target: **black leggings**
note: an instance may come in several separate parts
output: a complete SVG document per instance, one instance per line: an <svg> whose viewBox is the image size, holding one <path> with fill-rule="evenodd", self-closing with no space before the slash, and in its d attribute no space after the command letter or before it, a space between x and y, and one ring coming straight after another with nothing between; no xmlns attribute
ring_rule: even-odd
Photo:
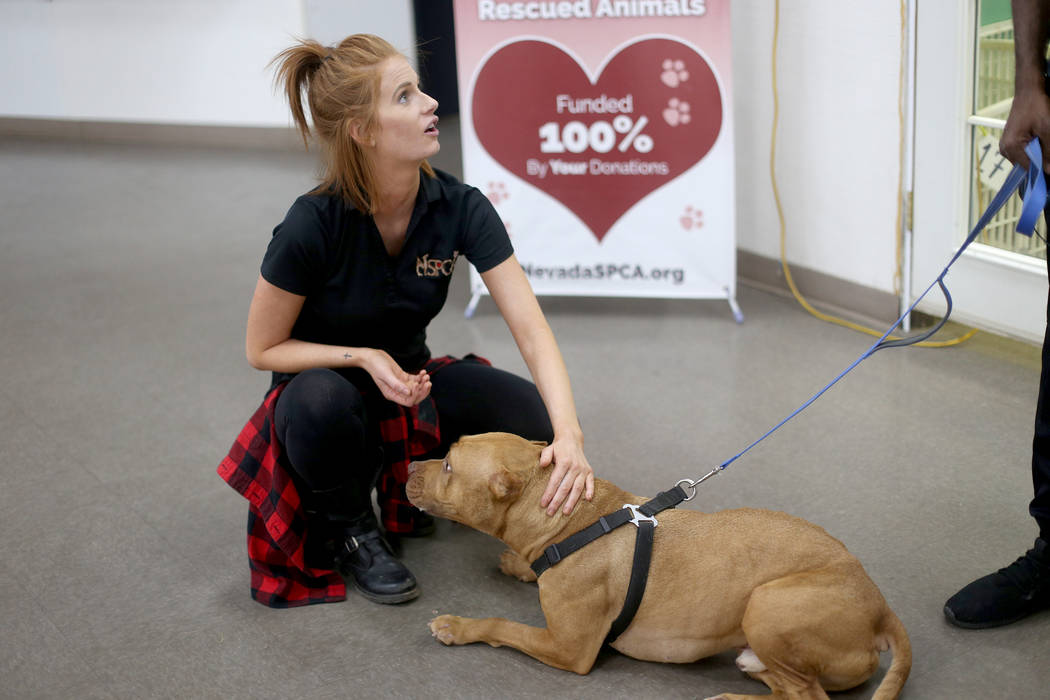
<svg viewBox="0 0 1050 700"><path fill-rule="evenodd" d="M375 404L370 406L356 386L342 375L332 369L311 369L296 375L279 397L275 410L276 434L292 468L309 489L320 491L349 485L367 493L380 466L378 459L380 444ZM463 435L494 431L514 433L531 440L553 440L553 433L550 421L536 387L530 382L510 373L480 363L460 362L445 367L431 375L432 395L438 412L443 444L428 457L444 454L452 443Z"/></svg>

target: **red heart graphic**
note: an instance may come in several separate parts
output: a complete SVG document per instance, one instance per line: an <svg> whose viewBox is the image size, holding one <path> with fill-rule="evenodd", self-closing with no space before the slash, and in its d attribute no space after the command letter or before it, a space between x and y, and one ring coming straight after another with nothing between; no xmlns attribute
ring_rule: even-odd
<svg viewBox="0 0 1050 700"><path fill-rule="evenodd" d="M474 127L482 146L505 168L561 201L585 223L599 241L625 212L649 193L688 170L711 150L721 129L723 110L717 79L707 61L688 45L672 39L650 38L624 47L610 59L595 82L590 79L575 59L556 46L537 40L516 41L497 50L483 65L475 82L472 113Z"/></svg>

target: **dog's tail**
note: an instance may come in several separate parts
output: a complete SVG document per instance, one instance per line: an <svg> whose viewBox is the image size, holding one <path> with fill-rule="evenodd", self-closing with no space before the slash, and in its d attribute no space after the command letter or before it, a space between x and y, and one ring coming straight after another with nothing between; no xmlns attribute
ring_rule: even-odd
<svg viewBox="0 0 1050 700"><path fill-rule="evenodd" d="M902 623L893 611L887 607L880 629L876 636L876 643L880 651L891 650L893 655L892 662L883 679L873 696L871 700L896 700L910 673L912 661L912 656L910 640Z"/></svg>

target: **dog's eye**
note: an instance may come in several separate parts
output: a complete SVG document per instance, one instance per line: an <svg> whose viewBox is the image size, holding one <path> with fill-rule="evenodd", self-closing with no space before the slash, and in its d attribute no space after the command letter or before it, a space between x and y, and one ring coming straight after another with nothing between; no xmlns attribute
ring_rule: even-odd
<svg viewBox="0 0 1050 700"><path fill-rule="evenodd" d="M446 473L451 473L452 469L451 466L447 460L445 460L443 464L443 472Z"/></svg>

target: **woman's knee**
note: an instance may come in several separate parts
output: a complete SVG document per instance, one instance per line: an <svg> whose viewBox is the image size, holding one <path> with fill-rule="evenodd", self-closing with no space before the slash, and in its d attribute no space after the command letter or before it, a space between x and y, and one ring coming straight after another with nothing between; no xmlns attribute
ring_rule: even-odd
<svg viewBox="0 0 1050 700"><path fill-rule="evenodd" d="M360 470L365 483L371 481L366 469L369 455L368 426L362 397L354 385L334 371L323 369L310 369L294 377L279 397L275 411L276 434L291 467L306 483L310 489L330 489L344 484Z"/></svg>
<svg viewBox="0 0 1050 700"><path fill-rule="evenodd" d="M306 370L293 378L280 396L275 411L279 435L292 427L316 434L332 431L339 432L364 421L364 403L360 393L353 384L333 370L319 368Z"/></svg>
<svg viewBox="0 0 1050 700"><path fill-rule="evenodd" d="M434 396L437 406L443 434L448 438L456 439L461 435L495 431L513 433L532 440L552 440L553 432L546 408L535 385L527 380L512 373L485 365L464 362L452 365L436 373L432 379Z"/></svg>

